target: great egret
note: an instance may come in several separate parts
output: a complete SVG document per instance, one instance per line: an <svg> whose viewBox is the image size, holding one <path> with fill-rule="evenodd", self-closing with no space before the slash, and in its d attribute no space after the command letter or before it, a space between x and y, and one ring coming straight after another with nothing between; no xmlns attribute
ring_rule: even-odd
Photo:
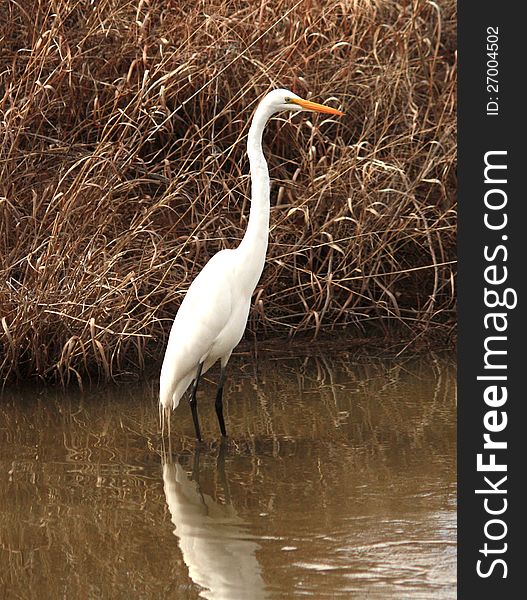
<svg viewBox="0 0 527 600"><path fill-rule="evenodd" d="M201 442L201 436L197 408L196 393L200 378L216 361L220 360L221 370L215 401L215 408L222 436L226 436L222 399L226 373L226 367L233 350L238 344L246 327L252 294L262 273L268 244L270 201L270 183L267 165L262 149L262 136L265 125L273 114L282 111L312 111L341 116L342 112L332 107L305 100L285 89L276 89L267 94L258 105L249 130L247 144L251 178L251 206L247 230L239 246L235 249L224 249L213 256L191 284L173 322L160 374L160 408L163 418L170 419L170 408L175 409L186 390L192 384L190 404L197 439Z"/></svg>

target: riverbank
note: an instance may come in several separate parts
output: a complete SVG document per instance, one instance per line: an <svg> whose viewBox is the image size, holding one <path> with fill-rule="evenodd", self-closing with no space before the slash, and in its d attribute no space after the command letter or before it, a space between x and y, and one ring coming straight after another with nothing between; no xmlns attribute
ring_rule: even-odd
<svg viewBox="0 0 527 600"><path fill-rule="evenodd" d="M161 359L172 318L190 282L214 251L238 244L246 227L250 188L244 142L252 112L259 98L272 87L290 87L299 94L340 107L347 115L337 121L313 116L280 117L268 125L265 143L273 184L269 257L255 296L247 337L319 335L345 331L350 339L377 337L403 344L449 343L455 338L456 64L455 2L318 3L312 2L259 3L226 2L199 6L191 2L143 3L60 0L51 4L34 1L27 13L13 3L3 26L3 84L0 156L0 377L10 380L32 377L52 381L83 381L90 372L103 379L139 372Z"/></svg>

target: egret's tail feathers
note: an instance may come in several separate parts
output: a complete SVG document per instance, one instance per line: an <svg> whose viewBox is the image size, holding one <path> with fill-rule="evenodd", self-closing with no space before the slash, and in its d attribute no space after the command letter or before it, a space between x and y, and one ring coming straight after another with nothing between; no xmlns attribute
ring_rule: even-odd
<svg viewBox="0 0 527 600"><path fill-rule="evenodd" d="M170 426L171 418L170 420L172 410L170 404L164 405L160 400L159 405L159 416L162 436L164 436L165 430L165 424L166 422L168 438L170 436Z"/></svg>
<svg viewBox="0 0 527 600"><path fill-rule="evenodd" d="M167 385L167 382L162 380L161 383L159 392L159 415L162 434L165 432L165 422L168 429L168 433L170 436L170 417L171 413L177 405L174 401L174 394L170 385Z"/></svg>
<svg viewBox="0 0 527 600"><path fill-rule="evenodd" d="M165 376L162 370L160 383L159 406L161 428L163 435L165 430L165 421L166 423L168 435L170 436L170 421L171 414L178 406L180 401L186 390L194 378L193 371L178 379L174 377L169 378Z"/></svg>

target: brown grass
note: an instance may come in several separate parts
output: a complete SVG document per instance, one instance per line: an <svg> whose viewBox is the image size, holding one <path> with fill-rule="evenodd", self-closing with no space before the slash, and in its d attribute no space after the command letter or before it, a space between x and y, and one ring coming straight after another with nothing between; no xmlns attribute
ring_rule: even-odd
<svg viewBox="0 0 527 600"><path fill-rule="evenodd" d="M221 247L233 247L240 241L247 223L249 182L244 140L256 101L269 89L280 86L341 107L347 114L338 121L315 116L283 116L268 124L266 148L273 183L270 245L266 269L256 292L249 327L270 334L314 333L348 325L356 335L391 334L406 342L450 336L454 321L455 181L455 2L276 0L253 3L230 0L197 2L161 0L33 0L23 3L8 0L2 4L0 72L0 370L3 378L36 374L44 379L81 380L90 371L106 378L143 369L145 363L160 360L173 316L190 282L209 257Z"/></svg>

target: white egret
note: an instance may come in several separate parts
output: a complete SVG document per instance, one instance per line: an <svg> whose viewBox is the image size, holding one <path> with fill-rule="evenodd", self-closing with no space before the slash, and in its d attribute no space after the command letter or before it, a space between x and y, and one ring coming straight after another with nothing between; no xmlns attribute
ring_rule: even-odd
<svg viewBox="0 0 527 600"><path fill-rule="evenodd" d="M235 249L224 249L213 256L191 284L174 319L162 366L160 378L160 407L163 418L170 419L170 409L175 409L186 390L192 384L190 404L197 439L201 442L201 436L197 408L196 393L200 378L216 361L220 360L221 372L215 400L215 408L222 436L226 436L222 401L227 365L233 350L240 342L246 326L252 295L262 273L268 244L270 201L270 183L267 165L262 149L262 136L265 125L273 114L282 111L312 111L334 115L343 115L341 111L331 107L305 100L288 90L276 89L267 94L258 105L248 133L247 150L250 164L251 186L251 205L247 230L239 246Z"/></svg>

